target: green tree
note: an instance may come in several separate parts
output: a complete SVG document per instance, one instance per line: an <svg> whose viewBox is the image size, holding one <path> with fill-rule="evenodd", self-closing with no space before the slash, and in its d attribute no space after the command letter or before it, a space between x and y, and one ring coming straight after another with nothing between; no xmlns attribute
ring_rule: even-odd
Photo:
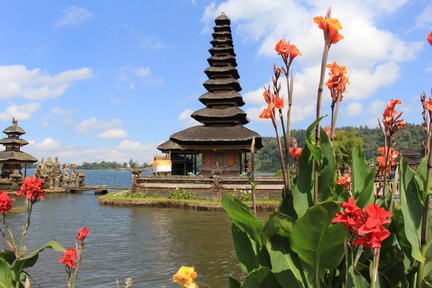
<svg viewBox="0 0 432 288"><path fill-rule="evenodd" d="M359 135L358 131L354 130L346 131L348 130L344 130L338 129L333 144L334 149L337 163L337 169L343 174L346 168L350 166L352 162L352 152L356 146L363 148L363 139Z"/></svg>

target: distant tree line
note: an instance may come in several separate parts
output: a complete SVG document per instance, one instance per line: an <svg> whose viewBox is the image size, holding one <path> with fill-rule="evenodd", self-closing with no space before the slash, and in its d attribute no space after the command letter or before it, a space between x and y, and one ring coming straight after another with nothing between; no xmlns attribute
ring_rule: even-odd
<svg viewBox="0 0 432 288"><path fill-rule="evenodd" d="M344 127L336 129L336 137L333 143L335 150L336 159L339 165L350 165L351 159L351 153L354 147L360 146L368 162L371 164L375 163L375 159L378 154L377 148L383 145L383 136L380 128L371 128L364 126L358 127ZM425 137L424 131L422 125L407 124L405 128L397 132L395 139L395 148L400 152L405 149L409 149L421 155L425 154L423 144ZM262 137L264 147L257 152L255 158L255 171L260 172L268 172L272 173L280 170L280 165L276 137ZM291 131L291 135L297 139L298 147L305 147L305 142L306 130L300 129ZM345 168L341 166L338 168L342 170Z"/></svg>
<svg viewBox="0 0 432 288"><path fill-rule="evenodd" d="M131 158L128 162L118 163L120 162L112 161L90 162L84 162L80 165L78 165L78 169L93 170L108 170L117 169L138 168L146 168L151 166L151 164L145 163L140 164L132 159Z"/></svg>

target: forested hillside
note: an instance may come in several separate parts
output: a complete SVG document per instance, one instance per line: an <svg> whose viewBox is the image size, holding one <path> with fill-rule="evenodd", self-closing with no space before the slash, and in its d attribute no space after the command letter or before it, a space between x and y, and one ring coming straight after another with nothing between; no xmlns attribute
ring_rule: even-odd
<svg viewBox="0 0 432 288"><path fill-rule="evenodd" d="M383 136L380 128L369 128L365 126L359 127L343 127L336 130L336 137L334 141L335 152L338 162L343 163L349 163L352 149L356 146L361 146L368 162L373 163L376 156L378 156L377 148L383 145ZM396 135L396 150L401 151L408 148L415 151L421 155L424 153L423 143L425 135L422 125L407 124L405 128L399 131ZM278 157L278 151L275 137L263 137L263 142L264 148L260 149L256 154L256 162L255 170L258 172L275 172L280 169ZM306 130L292 130L290 134L297 139L299 147L304 147Z"/></svg>

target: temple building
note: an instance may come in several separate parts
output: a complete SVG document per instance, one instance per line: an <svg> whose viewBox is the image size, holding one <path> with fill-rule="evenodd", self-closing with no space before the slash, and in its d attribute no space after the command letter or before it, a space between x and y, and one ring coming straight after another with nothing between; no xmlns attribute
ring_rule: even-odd
<svg viewBox="0 0 432 288"><path fill-rule="evenodd" d="M14 119L12 121L12 125L8 127L2 132L8 136L0 140L0 144L5 145L5 150L0 152L0 165L2 163L1 178L8 178L13 172L17 172L20 174L26 176L26 164L32 164L38 161L36 158L22 151L21 152L21 147L29 143L25 140L20 138L20 136L26 133L22 128L18 126L18 121ZM22 165L24 165L24 174L22 172Z"/></svg>
<svg viewBox="0 0 432 288"><path fill-rule="evenodd" d="M212 46L209 50L211 56L208 59L209 67L204 71L208 78L203 84L207 92L198 98L206 106L192 113L191 117L203 124L191 127L173 134L168 141L158 146L158 150L171 155L173 175L185 175L198 172L204 176L210 176L216 174L227 176L238 176L247 171L249 154L251 150L252 139L256 139L254 150L262 148L261 135L243 126L249 122L246 114L240 107L245 104L240 93L242 89L239 82L240 77L237 68L236 55L234 51L230 22L228 17L223 13L215 19L215 25L213 35ZM201 164L197 166L199 156Z"/></svg>

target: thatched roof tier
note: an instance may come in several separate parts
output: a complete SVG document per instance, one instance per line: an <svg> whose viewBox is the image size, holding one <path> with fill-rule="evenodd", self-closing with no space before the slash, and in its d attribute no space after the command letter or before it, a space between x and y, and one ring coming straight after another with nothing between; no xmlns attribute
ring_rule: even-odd
<svg viewBox="0 0 432 288"><path fill-rule="evenodd" d="M255 145L256 149L262 148L261 136L257 133L241 125L234 126L197 126L191 127L176 133L171 136L169 139L179 144L183 147L206 147L221 146L228 147L233 146L237 147L242 146L246 148L251 145L253 137L255 140Z"/></svg>
<svg viewBox="0 0 432 288"><path fill-rule="evenodd" d="M221 54L225 55L229 54L228 55L236 56L235 51L234 53L234 48L231 46L221 46L217 47L213 47L208 50L209 52L212 56L217 55L221 55Z"/></svg>
<svg viewBox="0 0 432 288"><path fill-rule="evenodd" d="M26 133L22 128L17 125L18 120L13 119L12 121L12 125L3 130L3 133L13 135L13 134L17 135L21 135Z"/></svg>
<svg viewBox="0 0 432 288"><path fill-rule="evenodd" d="M226 78L231 77L237 79L241 78L240 77L237 69L231 66L223 66L215 67L217 66L213 66L206 68L204 72L208 77L212 79L219 78Z"/></svg>
<svg viewBox="0 0 432 288"><path fill-rule="evenodd" d="M168 151L182 150L182 147L178 144L170 140L164 142L157 147L157 149L163 152Z"/></svg>
<svg viewBox="0 0 432 288"><path fill-rule="evenodd" d="M200 96L199 99L203 104L207 106L222 105L235 105L240 107L244 105L245 104L240 93L236 91L219 91L218 93L208 92L205 93Z"/></svg>
<svg viewBox="0 0 432 288"><path fill-rule="evenodd" d="M36 158L24 152L20 151L0 151L0 163L5 163L5 162L13 164L14 163L21 164L25 164L34 163L38 161Z"/></svg>
<svg viewBox="0 0 432 288"><path fill-rule="evenodd" d="M203 83L203 86L210 92L216 91L219 90L233 90L238 92L242 90L242 89L238 80L234 78L231 77L229 78L209 79Z"/></svg>
<svg viewBox="0 0 432 288"><path fill-rule="evenodd" d="M229 107L227 108L223 108L219 109L213 108L204 108L199 110L192 113L191 117L200 122L204 124L214 124L223 123L235 125L241 124L242 125L249 123L245 112L241 109L237 107Z"/></svg>
<svg viewBox="0 0 432 288"><path fill-rule="evenodd" d="M214 31L217 32L231 32L231 26L229 25L224 24L222 25L217 25L214 27Z"/></svg>
<svg viewBox="0 0 432 288"><path fill-rule="evenodd" d="M230 66L237 67L237 64L235 56L231 55L220 56L218 55L214 55L207 59L208 62L210 66Z"/></svg>
<svg viewBox="0 0 432 288"><path fill-rule="evenodd" d="M26 140L18 138L2 138L4 139L0 139L0 144L2 144L6 146L23 146L28 144L28 142Z"/></svg>
<svg viewBox="0 0 432 288"><path fill-rule="evenodd" d="M233 40L231 39L214 39L209 42L211 43L213 47L233 47Z"/></svg>
<svg viewBox="0 0 432 288"><path fill-rule="evenodd" d="M222 12L221 15L218 16L215 20L215 22L217 26L220 25L230 25L230 21L229 16L228 18L224 12Z"/></svg>
<svg viewBox="0 0 432 288"><path fill-rule="evenodd" d="M216 31L212 33L213 38L216 39L232 39L232 35L231 31Z"/></svg>

